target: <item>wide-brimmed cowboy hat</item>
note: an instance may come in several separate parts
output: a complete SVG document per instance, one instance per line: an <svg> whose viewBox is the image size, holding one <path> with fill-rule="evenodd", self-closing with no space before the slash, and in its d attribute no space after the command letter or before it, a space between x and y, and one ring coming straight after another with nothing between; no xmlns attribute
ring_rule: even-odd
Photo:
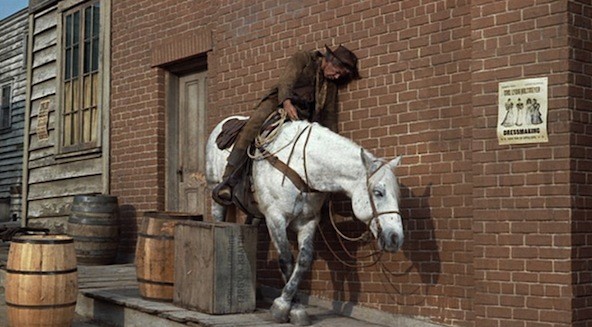
<svg viewBox="0 0 592 327"><path fill-rule="evenodd" d="M329 46L325 45L326 51L342 66L347 69L350 73L351 78L356 79L360 77L357 65L358 59L356 55L351 51L344 46L340 44L335 50L331 50Z"/></svg>

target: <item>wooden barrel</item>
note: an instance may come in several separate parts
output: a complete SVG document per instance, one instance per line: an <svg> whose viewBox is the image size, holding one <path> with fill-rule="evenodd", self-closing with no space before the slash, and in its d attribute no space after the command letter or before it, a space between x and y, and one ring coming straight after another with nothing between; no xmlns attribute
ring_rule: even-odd
<svg viewBox="0 0 592 327"><path fill-rule="evenodd" d="M78 292L77 269L73 238L63 235L28 235L13 238L10 246L6 269L5 292L9 325L13 327L24 327L37 326L52 327L71 326L75 311Z"/></svg>
<svg viewBox="0 0 592 327"><path fill-rule="evenodd" d="M143 298L160 301L172 301L174 288L174 229L176 224L181 221L192 220L203 220L202 216L183 213L171 212L144 212L143 218L138 236L136 251L136 268L140 294Z"/></svg>
<svg viewBox="0 0 592 327"><path fill-rule="evenodd" d="M118 204L117 197L114 196L100 195L83 195L75 196L72 204L71 213L69 217L67 229L68 233L74 240L74 246L78 263L84 265L100 265L113 264L116 258L119 242L119 231L120 227L118 213Z"/></svg>

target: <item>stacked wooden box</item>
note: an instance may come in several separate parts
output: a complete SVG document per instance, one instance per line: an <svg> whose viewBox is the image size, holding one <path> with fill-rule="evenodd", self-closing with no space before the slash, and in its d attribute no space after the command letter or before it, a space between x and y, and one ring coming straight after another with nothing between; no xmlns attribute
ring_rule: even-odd
<svg viewBox="0 0 592 327"><path fill-rule="evenodd" d="M210 314L225 314L250 312L255 309L257 226L226 223L213 223L194 221L186 221L178 224L175 228L175 278L173 302L179 306Z"/></svg>

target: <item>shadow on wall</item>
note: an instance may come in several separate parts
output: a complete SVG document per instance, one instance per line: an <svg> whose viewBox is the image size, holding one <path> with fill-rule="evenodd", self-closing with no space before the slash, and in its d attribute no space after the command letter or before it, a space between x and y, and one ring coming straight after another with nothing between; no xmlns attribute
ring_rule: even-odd
<svg viewBox="0 0 592 327"><path fill-rule="evenodd" d="M405 243L399 253L376 253L376 241L373 237L369 242L358 242L339 239L329 219L327 209L324 213L316 243L317 255L327 262L331 279L331 287L333 291L333 310L346 314L351 314L355 304L359 302L362 293L370 297L370 302L403 304L401 299L407 299L410 294L417 305L424 301L429 288L438 284L441 272L441 262L431 212L428 201L431 194L431 185L427 186L422 195L415 196L408 187L401 185L401 206L404 216ZM352 204L344 197L333 198L338 204L334 214L337 228L348 237L357 237L366 230L366 225L353 218L350 209ZM327 241L323 241L323 232ZM380 276L378 281L375 276ZM301 289L306 289L304 284Z"/></svg>
<svg viewBox="0 0 592 327"><path fill-rule="evenodd" d="M120 205L119 208L120 237L118 249L118 254L116 260L117 263L130 263L134 262L135 250L138 228L138 214L136 208L131 205Z"/></svg>
<svg viewBox="0 0 592 327"><path fill-rule="evenodd" d="M355 305L360 301L391 305L415 305L423 303L430 288L438 284L442 270L440 256L435 235L435 228L429 204L432 185L428 185L421 195L414 195L410 189L401 184L401 201L405 238L405 243L398 253L388 253L376 254L376 240L372 237L370 241L360 242L340 240L329 219L328 207L324 206L322 219L315 237L315 258L312 269L305 274L299 289L307 293L312 291L332 290L333 311L347 315L351 315ZM260 225L258 247L258 281L265 285L282 289L280 268L277 263L277 254L269 239L265 223ZM332 200L335 204L333 215L338 229L348 237L358 237L367 230L366 225L353 217L350 200L344 195L332 195ZM289 231L288 235L292 245L293 253L297 255L295 233Z"/></svg>
<svg viewBox="0 0 592 327"><path fill-rule="evenodd" d="M406 238L402 253L407 260L402 261L400 257L386 261L381 270L383 284L388 285L390 300L397 305L404 304L408 306L419 305L424 303L430 287L434 287L438 284L442 270L442 265L436 237L434 220L432 216L429 201L431 194L432 185L430 182L421 195L416 195L407 187L401 185L402 201L401 206L406 213L404 219L405 234Z"/></svg>

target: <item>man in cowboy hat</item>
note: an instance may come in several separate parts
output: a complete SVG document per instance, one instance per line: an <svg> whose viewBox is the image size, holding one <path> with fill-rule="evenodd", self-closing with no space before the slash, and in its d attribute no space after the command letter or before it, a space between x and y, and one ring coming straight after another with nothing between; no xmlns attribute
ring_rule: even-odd
<svg viewBox="0 0 592 327"><path fill-rule="evenodd" d="M290 58L280 76L277 85L266 96L261 99L253 113L238 136L228 160L222 182L214 188L212 195L215 201L226 206L232 202L232 188L236 183L240 175L242 167L247 160L247 149L254 140L268 116L279 108L283 108L286 112L288 117L293 120L308 120L312 122L318 122L334 131L337 131L337 102L338 86L359 78L356 55L344 46L340 45L333 51L327 46L324 54L319 51L299 51Z"/></svg>

